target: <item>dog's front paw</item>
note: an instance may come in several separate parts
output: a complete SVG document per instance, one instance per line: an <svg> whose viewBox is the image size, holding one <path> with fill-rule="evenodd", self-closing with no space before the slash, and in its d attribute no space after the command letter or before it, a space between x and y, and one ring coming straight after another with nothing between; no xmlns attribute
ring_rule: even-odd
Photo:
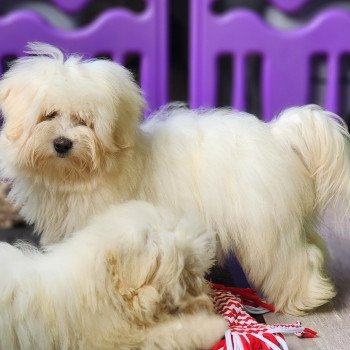
<svg viewBox="0 0 350 350"><path fill-rule="evenodd" d="M197 327L201 330L198 333L198 349L209 349L213 347L224 335L226 330L227 330L227 326L226 322L222 317L213 315L214 316L203 316Z"/></svg>

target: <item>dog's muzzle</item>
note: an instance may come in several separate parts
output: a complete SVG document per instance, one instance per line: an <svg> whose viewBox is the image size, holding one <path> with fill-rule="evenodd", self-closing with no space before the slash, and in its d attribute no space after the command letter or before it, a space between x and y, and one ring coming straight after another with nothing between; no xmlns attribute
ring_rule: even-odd
<svg viewBox="0 0 350 350"><path fill-rule="evenodd" d="M67 154L72 147L73 146L73 142L69 139L64 137L57 137L53 142L54 148L58 154L59 156L63 156L67 155Z"/></svg>

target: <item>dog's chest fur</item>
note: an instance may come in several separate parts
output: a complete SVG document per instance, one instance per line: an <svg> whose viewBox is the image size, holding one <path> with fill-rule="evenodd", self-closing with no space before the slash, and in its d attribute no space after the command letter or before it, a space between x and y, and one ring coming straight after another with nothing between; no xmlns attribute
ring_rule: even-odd
<svg viewBox="0 0 350 350"><path fill-rule="evenodd" d="M22 206L21 213L29 223L34 224L36 233L40 234L44 233L41 238L42 244L57 242L67 235L86 226L92 216L99 213L111 204L125 200L123 191L118 191L116 187L114 191L110 189L114 186L101 186L91 191L60 191L54 188L50 189L42 185L23 185L27 188L25 198L22 198L23 208ZM18 193L10 195L15 196L16 200L19 200ZM17 183L16 189L23 187Z"/></svg>

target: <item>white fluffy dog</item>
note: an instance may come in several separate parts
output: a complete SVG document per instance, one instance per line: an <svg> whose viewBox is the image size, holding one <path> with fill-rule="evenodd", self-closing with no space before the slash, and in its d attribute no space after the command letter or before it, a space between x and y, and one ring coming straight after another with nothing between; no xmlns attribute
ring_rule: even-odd
<svg viewBox="0 0 350 350"><path fill-rule="evenodd" d="M47 247L44 253L25 246L21 250L6 243L0 243L0 350L99 349L163 349L186 350L208 349L223 336L226 328L225 320L214 313L204 276L211 264L215 251L215 245L207 231L193 221L177 220L149 204L142 202L132 202L110 209L92 221L90 225L61 242Z"/></svg>
<svg viewBox="0 0 350 350"><path fill-rule="evenodd" d="M3 175L14 180L11 197L23 206L22 213L29 222L34 223L43 243L56 242L71 232L83 227L91 215L102 212L112 203L119 203L131 199L143 199L170 209L177 215L185 212L197 216L216 233L222 254L233 250L253 285L260 287L277 309L297 314L325 303L335 294L332 284L324 273L324 260L321 241L316 232L317 219L328 203L343 203L348 208L350 196L350 171L348 133L340 118L315 106L288 109L271 123L264 123L250 115L229 110L193 111L182 108L163 110L150 120L138 126L144 104L140 90L126 70L118 64L104 60L85 60L75 55L65 58L61 51L51 46L36 43L30 47L31 56L17 60L0 81L0 102L4 118L4 125L0 140Z"/></svg>

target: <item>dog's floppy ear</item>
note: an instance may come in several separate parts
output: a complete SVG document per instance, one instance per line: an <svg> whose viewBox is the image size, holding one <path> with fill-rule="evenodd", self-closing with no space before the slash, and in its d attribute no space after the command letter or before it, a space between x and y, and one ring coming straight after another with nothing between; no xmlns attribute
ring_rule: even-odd
<svg viewBox="0 0 350 350"><path fill-rule="evenodd" d="M147 257L137 253L133 256L127 257L123 254L118 254L111 251L108 251L106 255L106 262L107 270L112 282L113 287L116 291L118 293L127 299L131 297L141 288L152 283L160 263L160 258L158 254L147 254ZM134 255L129 252L128 254Z"/></svg>
<svg viewBox="0 0 350 350"><path fill-rule="evenodd" d="M23 120L24 116L21 112L17 110L20 104L16 99L15 94L16 96L15 90L7 84L0 83L0 107L2 116L4 120L5 125L4 129L6 137L11 141L15 141L22 135L23 131ZM9 120L8 115L12 113L16 115Z"/></svg>
<svg viewBox="0 0 350 350"><path fill-rule="evenodd" d="M141 119L142 118L143 110L145 106L145 102L143 98L140 90L136 83L130 82L129 88L118 98L117 105L117 117L118 119L116 127L114 131L114 139L118 148L126 148L130 146L134 143L135 133L137 129L137 126Z"/></svg>
<svg viewBox="0 0 350 350"><path fill-rule="evenodd" d="M22 123L18 122L8 127L6 133L7 138L11 141L15 141L18 140L23 133L23 130Z"/></svg>
<svg viewBox="0 0 350 350"><path fill-rule="evenodd" d="M11 90L9 87L3 87L0 83L0 105L2 105L6 100L10 94Z"/></svg>
<svg viewBox="0 0 350 350"><path fill-rule="evenodd" d="M137 254L131 259L126 258L121 255L109 251L106 256L106 262L108 275L111 279L114 298L118 299L122 305L127 305L124 311L127 316L135 323L142 325L146 324L152 319L161 297L157 289L151 282L155 275L158 268L158 259L156 256L154 260L146 261L139 259ZM128 255L132 255L131 251Z"/></svg>
<svg viewBox="0 0 350 350"><path fill-rule="evenodd" d="M116 122L113 126L113 136L115 144L119 149L126 148L130 146L134 143L135 135L137 129L137 125L142 117L144 108L146 104L140 88L129 71L122 66L114 62L106 61L98 61L96 64L100 70L104 72L104 81L108 83L108 90L111 98L110 102L113 106L114 113L113 117Z"/></svg>

